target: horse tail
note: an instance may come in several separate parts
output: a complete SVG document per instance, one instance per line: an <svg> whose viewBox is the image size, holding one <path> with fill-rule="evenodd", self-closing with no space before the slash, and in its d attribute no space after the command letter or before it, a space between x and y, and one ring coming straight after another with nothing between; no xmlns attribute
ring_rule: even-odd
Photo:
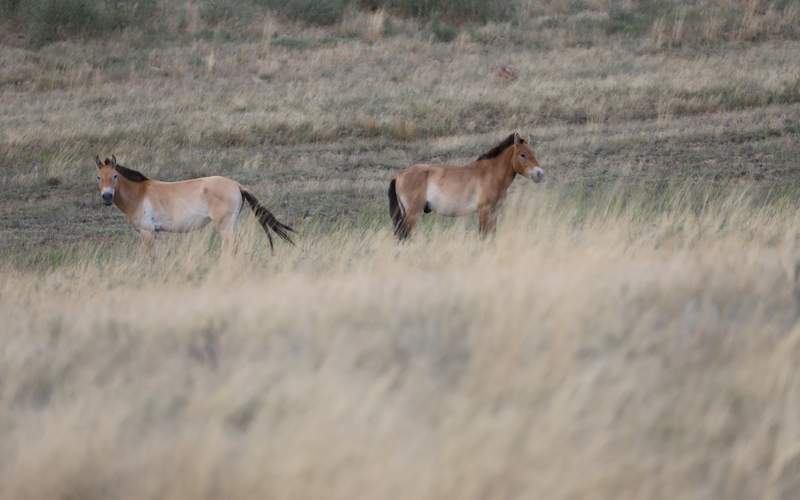
<svg viewBox="0 0 800 500"><path fill-rule="evenodd" d="M243 198L249 204L255 215L268 237L271 251L273 248L273 240L270 231L271 230L284 240L294 245L294 243L287 232L295 232L293 228L278 221L274 215L262 205L258 201L254 195L242 187L240 187L240 191Z"/></svg>
<svg viewBox="0 0 800 500"><path fill-rule="evenodd" d="M388 193L390 213L393 220L394 234L401 240L405 239L408 235L408 229L405 223L405 210L397 196L396 187L396 179L392 179L389 186Z"/></svg>

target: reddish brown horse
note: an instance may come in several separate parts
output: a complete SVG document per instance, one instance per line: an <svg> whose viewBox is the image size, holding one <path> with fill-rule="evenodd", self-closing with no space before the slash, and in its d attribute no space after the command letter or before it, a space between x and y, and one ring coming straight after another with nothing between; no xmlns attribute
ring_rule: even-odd
<svg viewBox="0 0 800 500"><path fill-rule="evenodd" d="M102 161L96 156L97 179L103 201L107 205L115 204L125 215L140 235L145 246L150 249L157 232L185 232L202 227L212 221L222 235L226 245L233 240L235 225L245 201L249 204L267 235L272 249L273 242L270 230L286 241L293 243L287 232L293 229L277 220L248 190L233 180L221 176L206 177L176 182L165 182L149 179L139 172L117 164L116 157Z"/></svg>
<svg viewBox="0 0 800 500"><path fill-rule="evenodd" d="M496 215L494 210L517 174L527 177L537 183L543 181L544 173L527 141L515 133L472 162L463 166L420 164L413 165L398 173L390 183L388 194L391 215L394 223L394 232L401 241L409 236L422 213L434 212L448 216L462 216L478 211L480 233L485 234L494 229Z"/></svg>

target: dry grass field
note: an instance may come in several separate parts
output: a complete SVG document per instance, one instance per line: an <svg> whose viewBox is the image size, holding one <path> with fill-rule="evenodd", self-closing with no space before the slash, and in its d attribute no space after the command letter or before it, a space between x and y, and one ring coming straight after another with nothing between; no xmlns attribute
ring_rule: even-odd
<svg viewBox="0 0 800 500"><path fill-rule="evenodd" d="M250 4L234 15L215 2L153 0L156 28L124 27L93 32L45 31L42 18L25 28L23 13L0 20L0 499L262 499L370 498L437 499L790 499L800 497L800 306L800 5L794 0L666 2L674 9L651 11L653 2L509 0L515 15L464 22L445 9L442 18L407 15L402 1L347 6L312 24ZM238 254L224 254L213 231L159 237L154 254L144 254L120 211L102 205L94 179L94 156L113 153L123 164L165 181L220 173L246 184L278 217L298 228L297 247L277 243L274 255L251 216L243 220ZM547 182L514 181L493 238L479 239L475 221L427 217L413 241L398 246L391 235L385 189L393 173L416 161L471 160L515 129L532 136ZM15 1L1 0L0 13L9 12Z"/></svg>

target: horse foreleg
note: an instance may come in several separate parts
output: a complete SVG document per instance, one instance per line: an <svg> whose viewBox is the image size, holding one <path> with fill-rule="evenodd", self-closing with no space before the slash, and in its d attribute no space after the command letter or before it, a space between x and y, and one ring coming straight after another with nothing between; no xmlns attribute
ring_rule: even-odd
<svg viewBox="0 0 800 500"><path fill-rule="evenodd" d="M496 214L493 206L489 205L486 205L479 208L479 231L482 236L487 236L492 234L495 232L496 224Z"/></svg>
<svg viewBox="0 0 800 500"><path fill-rule="evenodd" d="M143 230L139 230L140 238L141 236L142 245L144 249L147 254L151 254L152 252L154 242L155 238L155 233L151 231Z"/></svg>

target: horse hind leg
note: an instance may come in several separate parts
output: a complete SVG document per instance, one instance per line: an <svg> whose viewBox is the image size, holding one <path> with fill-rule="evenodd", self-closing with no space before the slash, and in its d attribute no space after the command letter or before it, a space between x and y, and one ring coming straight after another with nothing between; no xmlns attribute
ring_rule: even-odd
<svg viewBox="0 0 800 500"><path fill-rule="evenodd" d="M398 240L402 241L406 240L410 237L411 233L417 222L420 215L419 212L406 211L394 221L394 233Z"/></svg>
<svg viewBox="0 0 800 500"><path fill-rule="evenodd" d="M401 240L407 239L411 234L420 216L426 209L430 210L426 198L427 172L413 168L400 174L391 182L389 191L390 209L394 222L395 235Z"/></svg>
<svg viewBox="0 0 800 500"><path fill-rule="evenodd" d="M234 217L228 217L217 223L217 228L222 238L222 246L225 251L230 250L236 251L236 245L237 241L236 234L236 221Z"/></svg>
<svg viewBox="0 0 800 500"><path fill-rule="evenodd" d="M427 205L423 192L417 196L412 196L410 201L407 206L402 220L402 224L397 234L399 239L403 240L409 238L417 223Z"/></svg>
<svg viewBox="0 0 800 500"><path fill-rule="evenodd" d="M409 234L408 228L406 222L406 209L401 203L397 190L397 179L392 179L389 186L388 192L389 206L389 210L392 221L393 229L394 233L399 240L403 240L407 238Z"/></svg>
<svg viewBox="0 0 800 500"><path fill-rule="evenodd" d="M413 202L408 204L400 217L395 222L395 233L399 240L405 240L409 238L421 215L422 215L425 206L424 202Z"/></svg>
<svg viewBox="0 0 800 500"><path fill-rule="evenodd" d="M224 252L231 251L236 254L238 244L236 232L239 214L241 209L241 205L226 206L229 204L218 204L212 207L210 216L213 223L219 232L222 239L222 247Z"/></svg>

